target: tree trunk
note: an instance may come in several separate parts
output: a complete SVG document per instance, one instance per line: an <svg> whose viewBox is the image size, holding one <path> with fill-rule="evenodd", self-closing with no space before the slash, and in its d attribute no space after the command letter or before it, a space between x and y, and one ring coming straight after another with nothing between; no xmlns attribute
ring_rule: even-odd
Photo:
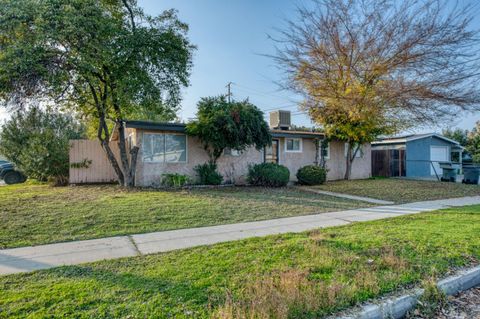
<svg viewBox="0 0 480 319"><path fill-rule="evenodd" d="M120 167L116 158L109 144L110 136L106 122L104 113L98 112L102 115L99 116L99 126L97 135L102 147L104 150L109 161L118 177L118 183L123 186L125 181L125 177L123 172ZM100 112L101 109L97 107Z"/></svg>
<svg viewBox="0 0 480 319"><path fill-rule="evenodd" d="M315 159L314 163L316 167L317 166L319 165L319 155L322 162L323 158L323 150L320 146L320 142L319 139L315 139L314 141L315 145Z"/></svg>
<svg viewBox="0 0 480 319"><path fill-rule="evenodd" d="M118 182L120 185L124 185L125 180L124 179L124 175L112 150L111 149L108 141L104 139L101 140L101 145L105 152L109 161L118 177Z"/></svg>
<svg viewBox="0 0 480 319"><path fill-rule="evenodd" d="M136 173L137 157L138 157L139 147L137 146L135 146L131 149L130 154L130 175L132 178L133 182L135 182ZM134 186L136 185L131 185Z"/></svg>
<svg viewBox="0 0 480 319"><path fill-rule="evenodd" d="M125 127L122 119L117 119L116 123L118 128L119 136L119 140L118 142L120 154L120 159L122 164L124 175L125 176L123 185L129 188L135 186L135 174L138 151L138 147L133 147L130 153L130 162L129 160L127 152L126 140Z"/></svg>
<svg viewBox="0 0 480 319"><path fill-rule="evenodd" d="M351 172L354 160L355 160L357 154L360 150L361 146L361 144L356 145L352 145L352 143L346 142L348 143L348 147L346 159L346 170L344 178L346 180L350 180L351 176Z"/></svg>

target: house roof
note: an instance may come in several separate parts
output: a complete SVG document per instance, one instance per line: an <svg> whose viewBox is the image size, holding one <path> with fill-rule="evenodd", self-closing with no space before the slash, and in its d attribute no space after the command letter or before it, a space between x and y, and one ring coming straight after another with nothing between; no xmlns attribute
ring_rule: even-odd
<svg viewBox="0 0 480 319"><path fill-rule="evenodd" d="M407 142L422 139L431 137L435 137L446 141L455 145L455 147L461 148L463 149L465 148L460 145L460 143L456 141L436 133L428 133L424 134L415 134L400 136L388 137L380 138L376 141L372 142L372 146L378 145L393 144L404 144Z"/></svg>
<svg viewBox="0 0 480 319"><path fill-rule="evenodd" d="M182 123L152 122L154 121L141 121L136 120L132 121L125 121L125 128L131 128L156 131L185 132L186 124ZM324 134L319 132L300 131L280 130L271 130L272 137L276 138L283 137L310 138L324 138ZM116 128L114 128L112 136L112 140L116 140L118 137Z"/></svg>
<svg viewBox="0 0 480 319"><path fill-rule="evenodd" d="M324 133L318 132L301 131L281 130L270 130L272 137L285 137L306 138L319 138L323 139L325 137Z"/></svg>
<svg viewBox="0 0 480 319"><path fill-rule="evenodd" d="M185 130L186 124L180 123L155 122L149 121L125 121L125 126L128 128L133 128L149 130L150 130L172 131L177 132L185 132Z"/></svg>

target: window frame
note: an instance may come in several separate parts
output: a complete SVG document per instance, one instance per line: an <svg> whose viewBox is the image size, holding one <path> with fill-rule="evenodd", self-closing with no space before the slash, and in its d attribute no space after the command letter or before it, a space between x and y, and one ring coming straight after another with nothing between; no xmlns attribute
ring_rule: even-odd
<svg viewBox="0 0 480 319"><path fill-rule="evenodd" d="M329 160L330 158L330 142L328 142L326 147L325 149L327 152L327 156L323 156L323 157L325 160ZM321 145L320 148L320 152L322 152L323 151ZM321 141L320 143L322 143Z"/></svg>
<svg viewBox="0 0 480 319"><path fill-rule="evenodd" d="M284 142L285 146L284 147L284 151L287 153L302 153L303 151L303 139L301 138L285 138ZM298 140L299 142L299 149L297 150L288 150L288 145L287 141L289 140Z"/></svg>
<svg viewBox="0 0 480 319"><path fill-rule="evenodd" d="M188 162L188 137L186 134L173 132L142 132L142 162L144 163L163 164L187 164ZM155 135L163 135L164 150L163 157L163 161L145 161L144 158L143 154L144 150L145 135L148 135L146 134ZM184 136L185 138L185 161L170 162L166 160L166 143L167 139L166 136L168 135L175 135Z"/></svg>
<svg viewBox="0 0 480 319"><path fill-rule="evenodd" d="M243 151L241 151L234 149L229 148L225 148L223 152L223 155L226 156L238 157L242 155L243 153Z"/></svg>

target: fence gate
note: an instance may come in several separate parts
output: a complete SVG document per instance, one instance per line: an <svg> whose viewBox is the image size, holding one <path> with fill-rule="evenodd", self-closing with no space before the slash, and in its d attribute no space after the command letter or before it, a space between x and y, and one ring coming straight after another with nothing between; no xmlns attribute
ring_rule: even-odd
<svg viewBox="0 0 480 319"><path fill-rule="evenodd" d="M391 149L393 150L372 150L372 176L391 177L397 177L406 176L405 161L405 150Z"/></svg>

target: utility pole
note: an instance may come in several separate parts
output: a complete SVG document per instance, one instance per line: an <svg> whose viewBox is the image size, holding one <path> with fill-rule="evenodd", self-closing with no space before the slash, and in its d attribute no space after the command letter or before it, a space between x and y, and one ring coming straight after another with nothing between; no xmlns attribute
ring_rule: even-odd
<svg viewBox="0 0 480 319"><path fill-rule="evenodd" d="M234 83L232 82L228 82L228 84L226 86L227 90L228 94L227 92L228 103L232 102L231 101L231 95L232 97L231 89L231 85Z"/></svg>

